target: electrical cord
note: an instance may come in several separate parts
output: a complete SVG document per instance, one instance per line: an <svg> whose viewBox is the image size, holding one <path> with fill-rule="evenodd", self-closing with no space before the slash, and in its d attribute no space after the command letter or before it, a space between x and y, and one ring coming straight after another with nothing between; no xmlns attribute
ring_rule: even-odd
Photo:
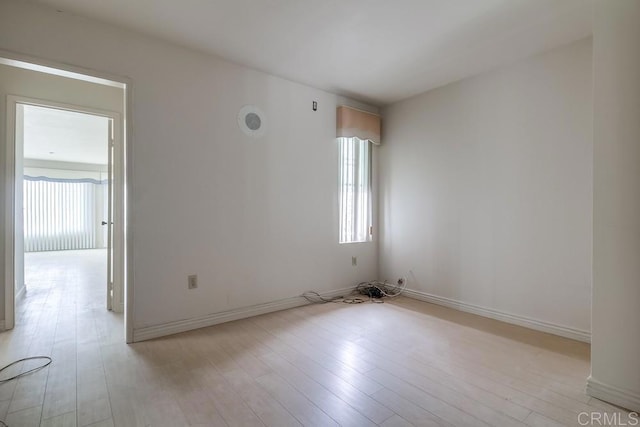
<svg viewBox="0 0 640 427"><path fill-rule="evenodd" d="M308 301L315 304L334 303L359 304L366 301L360 298L346 298L342 296L337 296L332 298L328 298L324 297L315 291L310 291L300 295Z"/></svg>
<svg viewBox="0 0 640 427"><path fill-rule="evenodd" d="M0 385L5 383L25 376L43 369L48 366L52 363L52 359L48 356L31 356L33 357L28 357L17 360L6 365L0 369L0 374L11 367L23 362L31 360L47 360L44 364L31 369L8 378L0 379ZM4 421L0 420L0 426L9 427Z"/></svg>
<svg viewBox="0 0 640 427"><path fill-rule="evenodd" d="M326 298L319 294L318 292L314 291L310 291L303 294L301 295L311 303L321 303L338 302L344 298L340 296L339 296L331 298Z"/></svg>
<svg viewBox="0 0 640 427"><path fill-rule="evenodd" d="M384 303L383 298L394 298L400 295L404 290L406 286L406 281L402 278L398 280L398 286L385 281L384 282L376 281L359 283L355 291L360 294L369 296L371 302L378 303Z"/></svg>
<svg viewBox="0 0 640 427"><path fill-rule="evenodd" d="M9 378L0 379L0 383L8 382L12 380L17 379L40 370L46 367L52 363L52 359L47 356L31 356L33 357L28 357L17 360L6 365L0 369L0 373L13 366L19 363L30 360L47 360L47 362L42 365L16 375Z"/></svg>
<svg viewBox="0 0 640 427"><path fill-rule="evenodd" d="M385 281L378 281L362 282L357 285L350 295L360 295L369 297L369 302L374 303L384 303L383 298L394 298L400 295L406 288L407 282L406 278L402 277L395 284ZM339 296L331 298L324 297L315 291L310 291L301 295L308 301L315 304L334 303L359 304L365 302L365 299L358 297L347 297Z"/></svg>
<svg viewBox="0 0 640 427"><path fill-rule="evenodd" d="M350 304L359 304L364 302L366 301L360 298L346 298L342 300L343 303Z"/></svg>
<svg viewBox="0 0 640 427"><path fill-rule="evenodd" d="M402 293L406 288L406 278L399 278L397 284L394 284L386 281L380 282L381 281L362 282L356 287L356 291L359 293L381 299L383 297L394 298L402 294Z"/></svg>

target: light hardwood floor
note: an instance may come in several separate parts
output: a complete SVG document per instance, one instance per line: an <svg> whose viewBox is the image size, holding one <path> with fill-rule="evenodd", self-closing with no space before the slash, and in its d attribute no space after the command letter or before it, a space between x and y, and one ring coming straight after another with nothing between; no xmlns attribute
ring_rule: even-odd
<svg viewBox="0 0 640 427"><path fill-rule="evenodd" d="M136 344L124 345L122 317L105 311L104 254L101 250L39 254L31 254L27 261L30 286L26 298L18 304L16 329L0 334L0 364L30 355L50 355L54 360L51 366L33 375L0 385L0 417L10 426L255 426L332 425L359 426L544 426L577 425L580 412L629 413L584 395L585 381L589 373L589 345L401 297L382 304L335 304L311 305Z"/></svg>

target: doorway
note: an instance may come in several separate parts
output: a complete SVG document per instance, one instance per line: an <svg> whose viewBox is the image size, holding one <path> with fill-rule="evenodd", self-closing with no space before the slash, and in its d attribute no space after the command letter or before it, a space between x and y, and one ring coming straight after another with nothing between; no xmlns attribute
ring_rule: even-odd
<svg viewBox="0 0 640 427"><path fill-rule="evenodd" d="M7 96L8 144L12 194L8 230L14 232L8 256L6 285L15 284L6 288L5 329L13 328L17 317L30 315L29 310L36 310L44 304L75 304L122 313L125 307L124 261L125 257L124 174L123 120L120 113L32 98Z"/></svg>

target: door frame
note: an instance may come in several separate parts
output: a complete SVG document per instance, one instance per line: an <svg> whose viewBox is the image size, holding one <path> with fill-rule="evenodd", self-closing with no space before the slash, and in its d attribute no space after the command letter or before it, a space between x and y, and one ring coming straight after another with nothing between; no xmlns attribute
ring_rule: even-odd
<svg viewBox="0 0 640 427"><path fill-rule="evenodd" d="M116 173L119 177L119 182L115 189L121 193L114 196L117 210L116 218L120 218L118 227L113 229L120 237L118 260L119 268L118 274L122 283L120 299L122 309L124 313L125 337L127 343L133 343L133 321L134 315L133 292L133 251L131 202L133 198L133 192L130 184L133 171L132 140L132 84L129 78L107 74L7 51L0 50L0 63L23 68L100 84L123 87L125 112L124 116L118 113L45 100L8 95L6 102L6 165L5 228L5 275L4 279L5 291L5 329L13 328L15 321L15 161L15 104L21 103L88 113L117 118L114 122L118 129L114 136L119 142L120 168Z"/></svg>

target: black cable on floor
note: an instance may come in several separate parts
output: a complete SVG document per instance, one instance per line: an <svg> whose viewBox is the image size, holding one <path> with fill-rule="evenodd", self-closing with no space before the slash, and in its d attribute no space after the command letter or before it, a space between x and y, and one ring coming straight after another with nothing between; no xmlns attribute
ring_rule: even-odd
<svg viewBox="0 0 640 427"><path fill-rule="evenodd" d="M0 373L13 366L19 363L24 362L30 360L47 360L47 362L42 365L21 373L9 378L4 379L0 379L0 383L4 383L22 377L40 370L46 367L52 363L52 359L47 356L31 356L33 357L28 357L17 360L1 368L0 369Z"/></svg>
<svg viewBox="0 0 640 427"><path fill-rule="evenodd" d="M0 373L22 362L33 360L46 360L46 362L41 365L24 372L20 373L9 378L0 379L0 384L2 384L22 377L43 369L48 366L52 363L52 359L48 356L31 356L33 357L28 357L17 360L6 365L0 369ZM0 426L9 427L4 421L0 420Z"/></svg>

